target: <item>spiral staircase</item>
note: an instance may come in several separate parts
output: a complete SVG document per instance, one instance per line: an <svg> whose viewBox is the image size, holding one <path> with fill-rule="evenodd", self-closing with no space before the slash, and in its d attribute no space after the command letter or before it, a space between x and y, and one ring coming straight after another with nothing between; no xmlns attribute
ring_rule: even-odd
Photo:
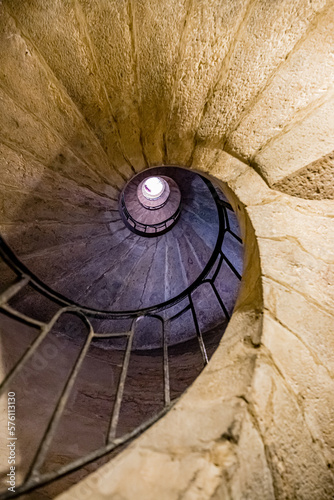
<svg viewBox="0 0 334 500"><path fill-rule="evenodd" d="M76 471L81 476L118 451L170 408L208 362L219 342L235 304L242 272L242 245L237 219L226 197L214 180L177 166L161 166L145 170L131 178L115 199L110 199L97 209L94 204L85 204L85 218L91 222L83 226L80 235L69 230L66 241L49 242L57 232L54 225L34 225L27 234L9 233L1 240L2 272L1 319L6 330L16 332L3 339L4 379L0 390L15 392L23 407L17 421L27 429L21 435L25 464L21 464L20 485L14 495L30 494L34 498L49 498L77 480ZM178 204L172 225L161 223L161 213L168 212L168 205L156 210L147 210L147 216L160 221L146 225L135 221L138 186L153 176L170 179L173 186L168 197L173 201L173 193L179 192ZM1 498L13 497L13 493L2 493Z"/></svg>
<svg viewBox="0 0 334 500"><path fill-rule="evenodd" d="M195 2L187 0L30 0L1 0L0 5L0 303L1 378L0 497L46 500L80 483L64 496L80 498L196 498L268 498L333 499L332 337L332 247L334 144L333 44L334 4L328 0L243 0ZM127 188L135 196L145 175L172 179L180 192L180 205L161 221L126 198ZM7 432L8 392L17 395L16 493L8 492ZM245 246L242 289L228 330L220 343L240 285L242 242ZM170 413L129 446L131 440L171 409ZM98 467L129 445L128 449L105 467ZM230 201L242 226L242 241ZM219 348L199 378L195 380L219 344Z"/></svg>

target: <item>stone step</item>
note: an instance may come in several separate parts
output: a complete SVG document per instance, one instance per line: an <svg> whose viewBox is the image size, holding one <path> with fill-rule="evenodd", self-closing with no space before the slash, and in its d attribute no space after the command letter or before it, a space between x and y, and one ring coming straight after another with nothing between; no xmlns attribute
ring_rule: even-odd
<svg viewBox="0 0 334 500"><path fill-rule="evenodd" d="M113 310L131 310L143 308L143 296L146 289L159 289L164 282L164 272L163 268L160 275L156 276L151 273L152 266L156 256L157 241L146 239L145 242L145 246L139 258L131 260L133 264L122 285L119 289L113 303Z"/></svg>
<svg viewBox="0 0 334 500"><path fill-rule="evenodd" d="M167 255L166 235L163 235L157 239L157 241L154 259L150 268L146 286L144 288L142 298L142 307L146 307L161 303L163 303L166 299L166 253Z"/></svg>
<svg viewBox="0 0 334 500"><path fill-rule="evenodd" d="M189 185L190 193L183 199L181 215L175 226L165 234L152 239L136 235L125 226L117 211L106 212L105 222L91 223L80 223L80 230L74 225L52 223L46 232L40 222L36 223L40 233L39 240L24 247L26 263L32 271L36 270L39 277L57 291L76 302L89 307L105 310L118 311L134 310L153 306L175 297L184 291L198 278L210 259L218 237L218 218L215 202L201 178L194 178ZM214 294L210 284L199 287L191 294L201 330L211 328L227 319ZM240 282L225 261L214 283L230 315ZM176 343L196 335L191 311L187 311L174 323L170 342ZM223 247L223 252L238 272L242 273L242 244L231 234L226 232ZM105 323L108 332L117 332L123 329L124 320L109 321ZM160 313L165 319L181 310L188 302L184 301ZM230 230L238 236L239 230L235 214L227 209ZM31 292L22 295L20 301L28 307L33 298ZM180 173L184 178L189 180L188 173ZM157 346L152 336L152 348ZM54 264L50 269L50 258ZM27 241L30 232L27 228Z"/></svg>
<svg viewBox="0 0 334 500"><path fill-rule="evenodd" d="M111 248L119 243L116 237L106 230L105 235L85 241L84 239L60 245L51 249L47 249L42 252L32 254L25 256L21 259L25 265L43 281L50 286L54 286L57 291L61 291L57 288L58 281L64 278L66 279L69 274L73 274L76 279L82 272L83 267L92 260L98 262L102 259L108 259L108 254ZM126 233L125 228L120 231L118 238L124 239ZM66 290L62 290L61 293L66 292ZM52 261L52 266L49 265Z"/></svg>
<svg viewBox="0 0 334 500"><path fill-rule="evenodd" d="M202 218L204 221L209 222L213 220L218 220L216 204L213 198L209 198L206 196L199 196L194 198L185 198L182 203L183 208L188 211L195 213Z"/></svg>
<svg viewBox="0 0 334 500"><path fill-rule="evenodd" d="M110 253L108 262L105 262L103 267L99 275L93 283L89 285L88 289L84 295L80 296L80 302L88 306L101 309L118 310L122 309L119 303L119 296L125 289L130 297L132 293L129 287L131 287L133 271L140 259L145 254L153 241L146 239L143 241L138 236L129 243L125 242L115 247L114 251ZM133 309L137 308L135 303Z"/></svg>
<svg viewBox="0 0 334 500"><path fill-rule="evenodd" d="M59 246L100 237L108 233L108 222L84 222L76 224L56 222L50 222L46 224L37 221L32 223L13 226L0 225L0 233L7 243L22 261L23 259L30 256L36 258L44 252L48 254L53 252ZM119 213L117 219L120 220Z"/></svg>
<svg viewBox="0 0 334 500"><path fill-rule="evenodd" d="M189 209L184 209L181 216L186 223L193 228L194 232L204 241L207 246L213 250L216 244L217 239L218 235L218 218L216 213L216 218L212 217L210 221L207 221L202 218L202 214L200 215L188 210Z"/></svg>
<svg viewBox="0 0 334 500"><path fill-rule="evenodd" d="M193 245L190 245L185 235L185 230L187 230L188 236L191 240L192 235L194 232L191 227L187 226L182 222L175 227L174 234L178 248L181 267L180 271L182 274L186 283L186 287L190 286L200 274L203 269L200 263L196 252L194 249Z"/></svg>
<svg viewBox="0 0 334 500"><path fill-rule="evenodd" d="M166 242L166 280L165 278L166 301L176 296L184 290L187 286L187 282L186 277L183 271L183 264L180 255L180 251L178 243L178 239L175 235L175 229L180 226L177 224L172 230L164 235Z"/></svg>
<svg viewBox="0 0 334 500"><path fill-rule="evenodd" d="M81 301L82 296L86 293L86 291L110 265L112 261L117 265L120 255L128 250L129 247L136 245L136 237L133 233L129 232L128 238L124 239L120 242L110 238L98 239L98 249L91 249L87 260L87 248L78 248L77 244L73 247L67 249L69 253L64 253L57 261L57 266L56 271L52 273L49 269L50 263L50 257L46 255L42 258L37 259L39 270L38 276L42 277L44 272L48 280L44 280L49 286L69 299L92 307L92 303ZM22 300L27 301L31 300L28 293Z"/></svg>
<svg viewBox="0 0 334 500"><path fill-rule="evenodd" d="M207 239L203 240L197 233L192 226L184 221L182 228L184 237L187 239L188 244L193 250L193 252L198 263L202 271L206 265L212 254L212 249L207 243Z"/></svg>

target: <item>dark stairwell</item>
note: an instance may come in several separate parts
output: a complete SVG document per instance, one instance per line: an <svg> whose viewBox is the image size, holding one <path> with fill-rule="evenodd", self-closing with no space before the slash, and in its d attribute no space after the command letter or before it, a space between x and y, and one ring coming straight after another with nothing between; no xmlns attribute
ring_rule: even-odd
<svg viewBox="0 0 334 500"><path fill-rule="evenodd" d="M119 196L109 200L80 199L74 191L73 198L77 203L67 215L66 232L62 221L47 221L55 200L32 201L37 221L27 207L21 210L22 219L30 218L28 231L8 230L1 246L6 264L2 264L1 282L4 290L13 282L14 270L18 276L27 276L28 282L10 298L3 296L1 329L7 381L3 387L15 391L21 402L17 420L26 431L21 431L21 453L24 460L20 467L21 492L32 490L32 498L50 498L75 482L119 450L168 409L197 376L213 354L226 327L237 297L242 269L242 249L237 220L224 194L213 181L185 169L170 166L148 169L132 179L135 186L148 175L168 175L179 186L181 197L179 215L174 225L162 234L146 236L134 233L123 221ZM89 323L94 332L93 337L87 337ZM71 380L71 371L76 365L77 372ZM35 491L39 481L46 485ZM45 324L49 324L50 330L44 335ZM60 220L61 212L53 212Z"/></svg>

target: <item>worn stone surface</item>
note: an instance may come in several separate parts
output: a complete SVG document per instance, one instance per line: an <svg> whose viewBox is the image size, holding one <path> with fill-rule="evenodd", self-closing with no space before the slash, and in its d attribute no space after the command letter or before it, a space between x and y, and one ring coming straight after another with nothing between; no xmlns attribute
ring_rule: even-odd
<svg viewBox="0 0 334 500"><path fill-rule="evenodd" d="M267 144L254 158L254 162L256 163L259 170L270 185L274 184L289 175L321 157L333 151L334 147L334 122L333 118L334 112L334 91L330 91L325 97L322 103L315 111L308 114L293 126L284 130L270 141Z"/></svg>
<svg viewBox="0 0 334 500"><path fill-rule="evenodd" d="M131 175L131 169L119 139L119 135L103 79L95 58L86 32L85 23L82 19L82 13L77 2L59 2L49 4L38 0L28 6L18 2L7 2L6 7L17 22L22 31L24 37L29 38L39 54L44 64L46 64L63 86L90 126L97 137L99 146L103 145L109 159L109 162L117 166L122 175L127 177Z"/></svg>
<svg viewBox="0 0 334 500"><path fill-rule="evenodd" d="M167 163L167 150L166 129L174 94L175 78L180 62L179 52L182 35L187 18L189 4L189 0L172 0L168 3L155 0L151 2L132 0L129 3L129 10L132 17L132 40L136 62L135 73L137 84L139 104L141 140L145 157L149 165L156 165Z"/></svg>
<svg viewBox="0 0 334 500"><path fill-rule="evenodd" d="M290 175L285 177L273 185L274 189L277 189L293 196L299 196L308 199L334 199L334 151L328 154L297 171Z"/></svg>
<svg viewBox="0 0 334 500"><path fill-rule="evenodd" d="M58 256L57 270L66 284L67 253L83 256L86 242L90 250L99 240L101 256L111 251L104 231L117 222L113 210L120 189L137 170L163 162L179 162L220 180L237 215L245 244L244 275L235 311L220 346L207 367L174 409L114 460L62 495L62 498L169 499L267 499L329 500L333 499L333 309L334 249L333 164L333 3L329 0L302 0L205 2L170 0L163 2L132 1L58 0L54 2L3 0L0 7L0 170L1 232L21 244L32 267L42 255L46 271L50 257ZM163 256L172 260L180 247L189 247L189 234L185 232ZM56 246L71 236L72 241L62 254ZM195 217L189 212L188 221L198 228ZM95 269L86 265L87 277L92 277ZM170 282L165 294L172 293L174 285ZM38 204L41 216L32 217ZM29 229L37 236L29 241ZM80 270L80 257L73 270ZM147 301L155 297L150 289ZM85 227L87 242L81 237Z"/></svg>
<svg viewBox="0 0 334 500"><path fill-rule="evenodd" d="M333 474L322 452L321 447L313 438L306 419L295 395L291 390L289 383L272 362L270 355L268 360L265 351L258 362L253 381L253 392L250 406L250 410L256 420L266 448L267 457L273 480L273 485L276 498L295 498L302 499L323 498L330 499L333 493L334 481Z"/></svg>
<svg viewBox="0 0 334 500"><path fill-rule="evenodd" d="M129 165L136 171L143 169L146 165L144 152L141 145L141 121L138 110L138 95L137 76L134 70L136 63L136 57L133 51L133 16L128 2L110 1L99 2L87 0L74 2L77 17L80 23L83 35L90 47L101 82L104 87L110 111L111 119L105 124L105 128L102 132L102 143L104 143L103 136L107 138L111 131L107 133L111 120L114 124L120 141L123 154ZM105 147L111 161L115 162L115 154L112 139L105 141ZM110 24L110 19L116 20Z"/></svg>
<svg viewBox="0 0 334 500"><path fill-rule="evenodd" d="M187 164L190 160L195 143L195 132L215 86L225 68L224 64L234 38L245 13L249 2L237 0L221 1L210 0L204 3L198 2L189 2L187 15L178 48L178 61L174 84L175 88L172 102L170 108L170 113L167 131L167 149L169 161L181 164Z"/></svg>
<svg viewBox="0 0 334 500"><path fill-rule="evenodd" d="M253 156L267 180L272 183L328 152L328 145L322 141L308 153L301 151L279 155L267 153L277 158L275 176L266 172L267 159L257 152L278 135L279 149L289 150L290 135L298 132L301 119L306 115L311 123L310 134L323 135L324 127L318 124L317 110L332 87L333 60L330 56L333 16L332 3L319 0L310 4L305 0L292 4L283 0L274 4L258 1L209 2L201 6L195 2L175 1L154 4L145 2L97 2L93 0L58 1L52 5L36 0L27 4L16 1L3 2L1 10L3 52L1 62L6 69L1 78L1 87L8 94L3 98L4 116L13 113L27 140L17 137L18 131L6 124L11 140L40 155L42 145L37 137L42 136L48 163L60 154L67 158L69 147L111 182L108 169L113 169L112 181L118 184L145 166L167 162L190 163L197 141L219 142L232 152L250 160ZM23 108L9 110L8 99L13 99ZM61 144L51 135L55 132L66 140ZM34 118L50 131L40 132ZM29 114L24 120L19 118L22 111ZM27 124L33 128L28 140ZM69 158L65 162L68 168L73 160ZM307 139L302 150L312 142ZM297 143L301 137L291 139Z"/></svg>
<svg viewBox="0 0 334 500"><path fill-rule="evenodd" d="M275 493L270 469L266 456L266 449L257 425L257 423L251 415L247 413L244 420L237 449L235 451L239 465L239 467L227 472L230 485L231 498L239 499L254 498L260 498L265 500L269 500L275 499ZM216 498L225 498L227 495L220 495L218 490Z"/></svg>
<svg viewBox="0 0 334 500"><path fill-rule="evenodd" d="M231 52L227 67L214 89L198 131L198 136L202 139L206 139L224 142L228 133L233 130L265 86L268 80L277 68L283 62L295 45L305 34L310 23L326 4L323 0L310 4L301 0L292 4L288 1L271 2L261 1L251 2L236 36L231 45Z"/></svg>
<svg viewBox="0 0 334 500"><path fill-rule="evenodd" d="M272 76L264 89L237 128L228 138L226 147L248 160L254 157L259 149L263 149L267 141L276 135L281 134L286 124L290 127L302 118L303 114L313 112L321 103L321 99L327 91L332 88L334 76L334 62L333 57L328 57L334 42L334 6L329 4L310 26L307 35L303 37Z"/></svg>

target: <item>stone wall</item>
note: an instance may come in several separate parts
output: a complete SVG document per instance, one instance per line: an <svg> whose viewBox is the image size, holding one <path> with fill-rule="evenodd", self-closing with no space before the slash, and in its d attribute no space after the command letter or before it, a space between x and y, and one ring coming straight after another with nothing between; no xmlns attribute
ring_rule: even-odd
<svg viewBox="0 0 334 500"><path fill-rule="evenodd" d="M334 88L333 39L334 8L331 0L227 0L202 2L195 0L82 0L34 1L3 0L0 5L0 232L19 236L32 227L42 236L46 226L55 237L45 251L57 252L56 246L79 240L82 227L88 228L85 206L106 207L133 174L148 166L172 162L210 174L229 185L231 199L241 222L246 249L244 281L238 304L225 336L209 365L174 409L114 460L60 498L169 499L332 499L334 488L333 469L334 443L333 414L333 215ZM28 249L33 260L38 254L38 249Z"/></svg>
<svg viewBox="0 0 334 500"><path fill-rule="evenodd" d="M149 2L80 0L50 2L37 0L28 3L17 0L4 0L1 5L1 73L0 77L3 161L20 163L36 183L43 173L55 172L59 183L64 177L102 194L114 195L113 189L144 167L166 163L191 164L197 146L204 142L222 148L255 167L271 186L285 190L284 179L333 152L333 85L334 65L332 56L334 8L330 0L318 0L311 3L306 0L269 2L262 0L195 1L175 0ZM310 197L310 191L317 193L318 184L328 185L328 171L332 172L331 162L323 162L321 170L312 168L312 179L304 179L299 190L295 185L293 195ZM322 195L332 197L332 189L322 186ZM14 189L14 178L5 181Z"/></svg>

